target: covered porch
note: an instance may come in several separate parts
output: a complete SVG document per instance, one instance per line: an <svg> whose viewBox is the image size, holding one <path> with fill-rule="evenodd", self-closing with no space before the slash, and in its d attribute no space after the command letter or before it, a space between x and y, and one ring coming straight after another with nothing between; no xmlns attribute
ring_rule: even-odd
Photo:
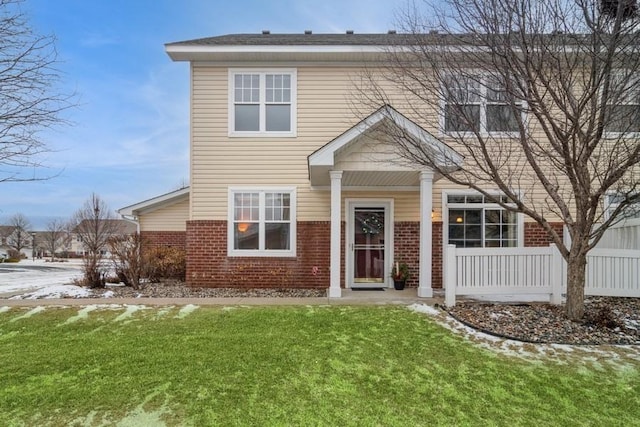
<svg viewBox="0 0 640 427"><path fill-rule="evenodd" d="M433 298L432 277L432 248L433 234L431 220L433 193L433 183L442 177L430 167L416 167L399 154L393 140L396 135L414 139L443 160L442 164L452 168L461 163L461 158L457 153L426 131L389 106L385 106L310 155L308 159L309 177L312 187L317 190L330 192L331 231L330 236L330 283L328 295L331 299L343 297L346 289L351 294L354 290L377 288L385 290L393 287L391 276L392 265L396 260L394 252L394 216L403 209L395 206L393 194L404 192L416 192L419 205L418 255L417 282L417 298ZM362 295L362 291L355 291L354 296ZM344 274L344 290L341 285ZM344 260L344 270L340 267Z"/></svg>

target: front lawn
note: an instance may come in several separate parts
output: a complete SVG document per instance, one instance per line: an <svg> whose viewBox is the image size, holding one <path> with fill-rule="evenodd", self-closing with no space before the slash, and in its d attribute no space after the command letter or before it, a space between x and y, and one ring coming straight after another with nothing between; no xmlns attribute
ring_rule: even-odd
<svg viewBox="0 0 640 427"><path fill-rule="evenodd" d="M310 425L383 426L482 425L640 425L640 361L629 360L624 365L534 362L485 350L442 327L425 315L399 307L356 307L148 308L134 307L89 308L0 309L0 425Z"/></svg>

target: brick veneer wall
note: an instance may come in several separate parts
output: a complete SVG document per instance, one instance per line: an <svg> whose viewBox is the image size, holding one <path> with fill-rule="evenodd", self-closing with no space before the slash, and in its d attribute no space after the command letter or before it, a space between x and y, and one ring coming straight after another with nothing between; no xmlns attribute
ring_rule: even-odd
<svg viewBox="0 0 640 427"><path fill-rule="evenodd" d="M330 239L330 221L297 222L297 255L293 257L227 257L227 222L210 220L187 221L187 284L191 286L204 287L276 288L329 288Z"/></svg>
<svg viewBox="0 0 640 427"><path fill-rule="evenodd" d="M524 222L524 242L525 246L533 247L536 246L547 246L554 242L552 242L544 228L537 223L533 222ZM564 224L561 222L556 223L551 223L552 228L562 237L563 235L563 228Z"/></svg>
<svg viewBox="0 0 640 427"><path fill-rule="evenodd" d="M432 288L442 288L442 264L443 222L432 222Z"/></svg>
<svg viewBox="0 0 640 427"><path fill-rule="evenodd" d="M177 247L182 249L186 249L186 231L142 231L140 234L147 247L168 246Z"/></svg>
<svg viewBox="0 0 640 427"><path fill-rule="evenodd" d="M408 263L410 270L410 278L406 285L409 287L417 287L419 280L419 246L420 226L420 222L396 222L394 225L394 256L395 260Z"/></svg>
<svg viewBox="0 0 640 427"><path fill-rule="evenodd" d="M143 232L142 235L151 246L174 246L187 249L187 284L193 286L216 287L313 288L325 288L329 287L330 239L330 221L297 222L297 256L277 258L249 257L227 257L227 228L226 221L187 221L187 232ZM396 222L394 226L395 259L407 262L411 270L411 278L407 285L413 287L418 286L419 276L419 222ZM442 256L443 222L432 222L432 287L442 288ZM525 222L524 227L525 246L545 246L552 243L543 228L536 223ZM343 222L341 237L341 286L344 287L345 280L344 273L345 269L344 260L345 225ZM562 235L563 223L552 223L553 228Z"/></svg>

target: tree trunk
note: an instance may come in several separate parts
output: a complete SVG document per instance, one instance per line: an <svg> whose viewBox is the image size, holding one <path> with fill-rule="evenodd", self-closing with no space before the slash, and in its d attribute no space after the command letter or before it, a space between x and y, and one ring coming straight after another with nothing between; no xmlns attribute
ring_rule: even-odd
<svg viewBox="0 0 640 427"><path fill-rule="evenodd" d="M586 253L579 252L578 254L570 254L567 264L567 285L566 314L570 320L575 321L582 319L584 312L584 295L586 271L586 261L587 263Z"/></svg>

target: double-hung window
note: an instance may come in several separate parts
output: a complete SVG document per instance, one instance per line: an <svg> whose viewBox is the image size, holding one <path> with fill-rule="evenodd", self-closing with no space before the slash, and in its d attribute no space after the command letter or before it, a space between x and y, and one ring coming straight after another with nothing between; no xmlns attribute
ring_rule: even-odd
<svg viewBox="0 0 640 427"><path fill-rule="evenodd" d="M296 190L291 188L263 189L258 188L254 189L229 189L229 209L228 252L230 256L295 256L296 220Z"/></svg>
<svg viewBox="0 0 640 427"><path fill-rule="evenodd" d="M506 210L499 205L488 200L483 195L475 194L446 194L445 199L447 211L447 221L448 243L464 248L479 247L514 247L518 246L519 223L517 214Z"/></svg>
<svg viewBox="0 0 640 427"><path fill-rule="evenodd" d="M519 116L522 110L522 102L514 98L506 86L504 80L496 76L476 75L463 75L449 74L444 79L442 88L443 110L443 129L445 133L463 133L468 132L485 134L490 133L500 133L509 134L519 131Z"/></svg>
<svg viewBox="0 0 640 427"><path fill-rule="evenodd" d="M640 132L640 73L625 73L621 71L612 75L610 88L611 98L611 104L607 106L607 112L605 126L605 131L608 133L618 134L623 133L635 133Z"/></svg>
<svg viewBox="0 0 640 427"><path fill-rule="evenodd" d="M296 70L278 70L265 71L243 70L230 70L229 77L229 91L230 95L229 114L229 136L295 136L296 126Z"/></svg>

